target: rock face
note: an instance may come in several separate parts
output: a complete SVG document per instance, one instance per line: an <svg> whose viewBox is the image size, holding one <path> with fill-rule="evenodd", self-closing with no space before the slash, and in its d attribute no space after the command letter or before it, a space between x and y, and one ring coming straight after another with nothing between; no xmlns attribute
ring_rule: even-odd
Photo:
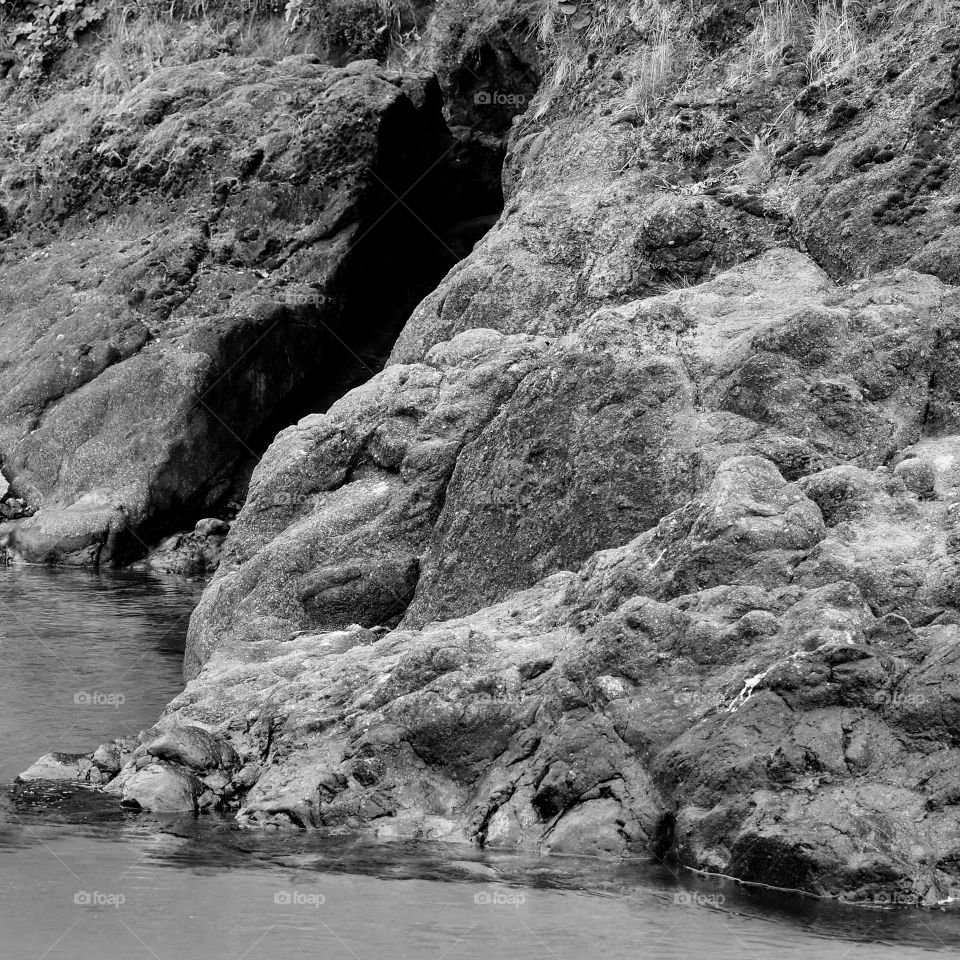
<svg viewBox="0 0 960 960"><path fill-rule="evenodd" d="M960 325L957 293L934 278L904 271L839 288L802 253L774 250L698 286L597 311L564 338L472 331L432 349L423 364L396 364L320 416L282 434L255 473L251 497L227 539L225 564L194 615L190 667L200 673L157 726L161 732L196 724L229 737L239 757L219 798L249 823L290 822L329 831L444 838L571 853L673 855L686 865L766 883L858 899L891 894L929 904L957 895L954 725L951 651L960 639L953 539L960 480L954 360L942 349ZM413 593L401 628L381 636L385 583L400 606ZM443 441L444 460L435 472L417 471L410 451ZM350 570L300 566L316 543ZM625 545L595 553L597 546L623 539L631 526L650 529ZM608 504L623 496L623 509L590 515L592 497ZM321 489L295 503L308 478ZM541 437L539 474L514 464L535 462ZM410 430L397 444L397 412Z"/></svg>
<svg viewBox="0 0 960 960"><path fill-rule="evenodd" d="M857 48L827 49L808 22L777 48L750 0L607 6L585 25L555 23L558 70L512 129L503 180L507 206L496 226L413 312L380 375L278 434L253 472L246 501L222 544L222 561L190 624L186 688L123 763L108 789L151 809L231 809L245 824L294 824L334 833L453 839L547 851L672 857L685 866L818 894L928 904L959 897L960 602L960 294L954 253L960 61L950 17L880 4L856 28ZM433 89L359 65L316 81L373 89L420 121ZM471 48L438 16L423 56ZM116 542L133 521L95 502ZM43 509L17 531L49 523Z"/></svg>
<svg viewBox="0 0 960 960"><path fill-rule="evenodd" d="M7 210L13 231L2 243L0 442L4 474L37 514L0 527L10 555L18 559L83 563L115 561L142 551L142 540L216 504L250 465L278 415L307 390L318 405L345 377L343 356L388 329L436 266L436 242L418 220L435 220L434 188L449 173L441 161L450 144L437 83L426 74L402 76L367 62L336 70L299 56L273 64L231 57L161 70L93 121L61 161L60 173L38 193L8 177L4 183L19 200ZM393 298L393 307L381 312L381 298Z"/></svg>
<svg viewBox="0 0 960 960"><path fill-rule="evenodd" d="M219 654L172 704L158 728L165 740L182 739L185 726L200 725L228 736L239 756L225 798L242 797L239 818L250 823L294 822L330 831L456 839L573 853L654 854L670 850L686 865L813 892L868 898L886 890L929 904L957 894L957 676L958 618L953 531L960 467L960 439L912 450L936 472L935 497L919 498L890 468L829 467L792 484L763 456L739 456L722 461L705 492L623 547L597 553L578 573L562 572L475 615L382 636L361 627L262 644L244 662Z"/></svg>
<svg viewBox="0 0 960 960"><path fill-rule="evenodd" d="M328 414L309 417L280 434L252 477L247 506L229 531L219 575L204 598L188 659L196 665L227 638L250 641L289 634L308 623L327 629L358 620L370 626L397 620L416 588L423 538L442 507L443 491L465 436L477 430L515 387L543 344L532 338L505 338L490 331L474 331L436 349L423 364L392 367L373 380L369 391L361 387L333 406Z"/></svg>
<svg viewBox="0 0 960 960"><path fill-rule="evenodd" d="M279 436L253 475L250 496L226 542L222 568L192 619L186 664L191 675L215 647L262 641L296 632L395 623L402 613L405 627L463 615L650 527L700 492L722 460L737 453L765 455L789 478L845 462L871 468L884 464L919 435L922 422L953 417L953 395L932 397L929 383L942 362L932 347L957 321L957 296L936 279L906 272L854 289L838 289L808 257L791 250L773 250L702 285L597 311L563 338L470 331L432 349L421 364L395 364L319 417L309 418Z"/></svg>

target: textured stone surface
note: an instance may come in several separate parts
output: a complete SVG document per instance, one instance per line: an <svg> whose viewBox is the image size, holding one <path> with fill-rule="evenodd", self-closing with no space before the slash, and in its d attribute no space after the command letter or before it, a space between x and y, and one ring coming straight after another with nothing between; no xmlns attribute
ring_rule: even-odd
<svg viewBox="0 0 960 960"><path fill-rule="evenodd" d="M888 890L927 904L958 894L955 740L958 734L957 607L941 586L953 578L951 501L917 498L889 468L830 468L789 484L767 458L748 456L724 460L705 492L623 547L596 553L578 573L564 572L467 617L379 636L361 627L256 644L243 661L219 652L171 706L156 730L161 739L179 741L197 723L229 738L237 755L218 794L247 823L293 823L335 833L444 838L571 853L650 854L668 851L690 866L814 892L868 898ZM943 456L937 480L950 498L957 495L950 474L957 460ZM846 518L820 508L853 489Z"/></svg>
<svg viewBox="0 0 960 960"><path fill-rule="evenodd" d="M238 757L212 792L247 823L292 823L337 833L448 838L571 853L672 854L686 865L814 892L866 899L890 893L928 904L956 895L953 654L958 620L954 533L960 474L950 362L932 346L954 335L954 293L937 280L905 272L840 289L796 252L773 251L697 287L595 313L563 339L474 331L433 349L426 364L395 365L330 410L281 436L255 476L250 500L229 534L226 564L195 616L192 670L204 667L158 725L159 735L198 723L229 738ZM546 551L511 569L510 515L525 523L558 509L557 488L525 501L486 461L510 460L524 422L580 426L546 446L597 464L595 439L615 438L603 475L625 461L624 483L641 475L623 439L647 428L637 413L589 420L617 387L657 413L656 470L694 458L699 472L682 474L677 506L656 523L642 515L607 535L621 538L630 523L652 527L626 545L595 553L575 572L556 572L521 593L511 592ZM410 436L399 447L386 409L425 423L457 424L441 474L446 490L405 545L427 544L417 593L400 630L375 630L369 592L339 592L317 629L304 626L305 606L282 576L263 585L283 557L304 555L317 530L336 538L324 553L342 558L357 516L376 548L347 572L319 568L334 589L381 575L394 519L390 510L361 511L371 488L366 457L382 471L409 458ZM477 611L417 628L418 604L458 602ZM579 549L574 519L587 514L573 482L570 533L558 525L540 543ZM488 527L477 521L488 476L488 490L507 491ZM257 604L284 617L243 632ZM424 482L401 465L390 496ZM660 371L661 390L634 391L643 370ZM667 485L655 474L635 497L642 505ZM228 591L252 584L244 610ZM298 499L306 478L320 480L318 493ZM562 471L552 462L539 477L555 485ZM571 403L543 404L551 390ZM357 436L376 439L358 456ZM343 629L321 632L338 615ZM481 608L487 590L501 601ZM369 610L367 623L345 619Z"/></svg>
<svg viewBox="0 0 960 960"><path fill-rule="evenodd" d="M221 560L223 544L230 527L230 523L214 518L204 518L197 522L193 531L173 535L162 540L143 561L135 566L192 577L209 577L215 572Z"/></svg>
<svg viewBox="0 0 960 960"><path fill-rule="evenodd" d="M195 809L200 790L199 780L180 768L161 763L149 763L137 769L123 779L122 793L118 783L114 789L121 793L121 802L126 806L161 814L189 812Z"/></svg>
<svg viewBox="0 0 960 960"><path fill-rule="evenodd" d="M0 313L0 451L5 476L39 514L2 527L9 553L24 560L92 563L144 551L140 540L219 501L258 453L259 433L304 384L323 402L326 359L357 334L355 310L371 290L363 271L376 270L385 296L394 282L397 304L410 293L409 271L400 283L380 261L370 228L396 204L391 191L406 191L449 147L438 87L426 74L406 77L365 62L338 70L296 56L272 65L234 57L161 70L92 122L88 133L62 158L58 176L39 193L7 187L20 200L8 210L15 231L2 242ZM395 214L387 219L393 244L414 245Z"/></svg>
<svg viewBox="0 0 960 960"><path fill-rule="evenodd" d="M94 784L100 783L102 779L100 769L88 756L71 754L56 753L43 756L17 777L19 781L27 783L34 781L79 781Z"/></svg>
<svg viewBox="0 0 960 960"><path fill-rule="evenodd" d="M752 0L655 5L672 17L665 77L650 77L649 40L661 35L642 7L560 35L561 67L512 127L502 181L507 204L495 228L412 313L383 372L330 408L281 431L255 470L247 499L223 546L223 562L192 620L186 667L190 683L124 764L109 790L174 795L185 807L230 809L246 825L298 825L336 834L469 840L490 846L620 856L671 856L683 865L769 884L859 900L932 904L960 896L958 831L960 469L957 156L959 68L952 14L877 4L868 22L849 4L860 46L856 62L812 50L810 35L770 53ZM452 88L473 89L457 57L490 27L466 16L462 38L438 17L423 50ZM447 117L471 123L481 111L448 103Z"/></svg>
<svg viewBox="0 0 960 960"><path fill-rule="evenodd" d="M254 474L249 497L226 542L223 566L192 620L186 663L191 674L217 645L257 642L303 630L395 624L402 614L405 627L465 614L649 528L704 489L721 460L739 453L769 457L790 479L841 462L873 469L919 438L922 420L932 421L930 379L939 364L932 345L957 323L957 295L936 279L905 271L848 289L838 288L803 254L777 248L698 286L597 311L560 338L474 331L432 348L424 363L395 364L320 417L309 418L279 436ZM949 421L956 402L948 392L936 417Z"/></svg>

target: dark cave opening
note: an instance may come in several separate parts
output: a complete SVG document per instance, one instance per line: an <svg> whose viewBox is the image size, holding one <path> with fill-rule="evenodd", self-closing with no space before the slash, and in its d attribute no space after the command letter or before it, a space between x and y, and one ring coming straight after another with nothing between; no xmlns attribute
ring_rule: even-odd
<svg viewBox="0 0 960 960"><path fill-rule="evenodd" d="M465 124L460 96L443 108L439 86L426 89L427 104L433 99L436 110L415 109L409 103L384 118L380 128L377 166L370 171L348 251L315 304L282 305L280 323L302 328L304 336L287 338L291 344L300 343L304 352L300 376L283 390L267 417L241 435L235 431L221 439L235 448L236 457L188 501L165 510L138 532L138 543L155 542L175 532L188 530L204 516L232 520L241 509L252 472L279 432L311 414L319 413L381 371L411 314L496 223L504 206L501 178L508 131L514 115L523 109L520 102L507 114L474 116L472 125ZM230 422L243 423L243 413L226 381L217 390L215 409L234 412Z"/></svg>
<svg viewBox="0 0 960 960"><path fill-rule="evenodd" d="M315 361L305 363L303 377L277 404L269 417L245 438L245 446L230 469L228 484L221 473L216 484L220 492L211 499L209 486L202 502L195 501L164 517L163 527L149 532L151 542L176 530L188 529L204 515L232 519L242 505L252 472L278 433L308 415L325 412L334 402L382 371L402 330L419 303L438 286L449 271L468 254L498 219L503 207L500 173L505 150L492 155L487 146L446 134L441 159L426 171L406 167L402 157L388 156L382 171L374 174L377 195L356 230L356 240L321 305L289 307L287 322L311 328L310 353ZM395 179L388 171L402 171Z"/></svg>
<svg viewBox="0 0 960 960"><path fill-rule="evenodd" d="M498 182L492 191L486 169L478 173L458 156L456 146L442 169L406 194L391 190L387 211L359 229L359 238L337 280L335 322L330 321L330 311L315 310L303 320L321 325L318 362L277 408L271 418L252 436L250 445L261 456L279 431L309 414L323 412L346 393L370 379L383 368L402 329L417 306L470 251L499 218L503 202Z"/></svg>
<svg viewBox="0 0 960 960"><path fill-rule="evenodd" d="M471 250L496 223L504 207L502 178L507 136L515 117L524 110L540 84L540 72L533 67L534 53L521 27L483 39L444 80L443 120L427 136L438 135L444 143L437 160L425 170L409 165L410 135L402 115L394 115L381 133L382 167L375 175L383 189L338 280L336 322L331 324L327 313L303 318L323 325L318 363L251 438L251 445L260 457L279 431L309 414L326 411L334 402L382 370L401 332L416 307ZM508 103L500 103L495 94L509 90Z"/></svg>

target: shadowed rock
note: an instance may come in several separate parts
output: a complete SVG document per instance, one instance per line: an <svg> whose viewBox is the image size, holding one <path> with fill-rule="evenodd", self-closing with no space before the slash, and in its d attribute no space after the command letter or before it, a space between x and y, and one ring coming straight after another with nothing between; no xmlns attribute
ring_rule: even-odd
<svg viewBox="0 0 960 960"><path fill-rule="evenodd" d="M426 74L403 76L367 62L337 70L300 55L271 65L238 57L160 70L95 119L46 192L13 208L14 233L4 241L0 303L0 450L5 476L37 514L0 525L8 556L26 561L78 563L117 562L145 552L144 540L215 507L233 486L240 485L262 448L261 432L305 391L321 406L334 377L344 375L343 346L384 336L423 277L432 278L434 239L417 218L431 220L434 182L429 176L396 212L395 194L406 192L431 169L446 177L441 160L450 143L436 82ZM403 252L384 262L383 233ZM42 222L36 244L24 243L25 231ZM376 314L392 289L393 305Z"/></svg>

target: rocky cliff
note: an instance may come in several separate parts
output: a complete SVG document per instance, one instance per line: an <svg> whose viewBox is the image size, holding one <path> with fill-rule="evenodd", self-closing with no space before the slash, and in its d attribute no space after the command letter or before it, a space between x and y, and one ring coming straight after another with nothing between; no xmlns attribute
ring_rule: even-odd
<svg viewBox="0 0 960 960"><path fill-rule="evenodd" d="M294 824L339 833L456 839L561 852L668 857L686 867L852 900L889 895L928 905L960 897L958 505L960 501L960 304L956 255L960 66L955 5L727 0L688 4L649 1L622 5L568 4L536 10L547 78L510 131L502 177L504 209L495 226L407 318L384 371L280 431L253 469L244 503L223 544L222 561L190 624L186 688L153 730L81 760L47 759L25 777L82 776L136 806L157 810L229 808L246 824ZM488 89L519 77L518 9L477 13L468 43L453 27L453 3L434 8L414 62L439 74L448 127L430 119L431 82L419 74L392 75L374 66L296 66L330 88L359 83L401 110L419 152L436 140L485 170L499 147L474 118L523 88ZM470 83L456 58L481 34L495 53ZM44 505L11 534L16 545L43 521Z"/></svg>
<svg viewBox="0 0 960 960"><path fill-rule="evenodd" d="M110 96L103 91L103 55L95 47L67 78L53 76L37 90L6 80L8 148L0 161L2 189L0 360L5 385L0 396L0 462L14 500L0 531L8 555L15 560L87 564L130 562L165 535L218 512L227 520L243 499L251 470L278 429L328 404L382 366L407 315L499 213L503 115L486 131L446 123L441 89L433 71L390 69L366 59L338 67L309 52L270 59L239 54L171 62Z"/></svg>

